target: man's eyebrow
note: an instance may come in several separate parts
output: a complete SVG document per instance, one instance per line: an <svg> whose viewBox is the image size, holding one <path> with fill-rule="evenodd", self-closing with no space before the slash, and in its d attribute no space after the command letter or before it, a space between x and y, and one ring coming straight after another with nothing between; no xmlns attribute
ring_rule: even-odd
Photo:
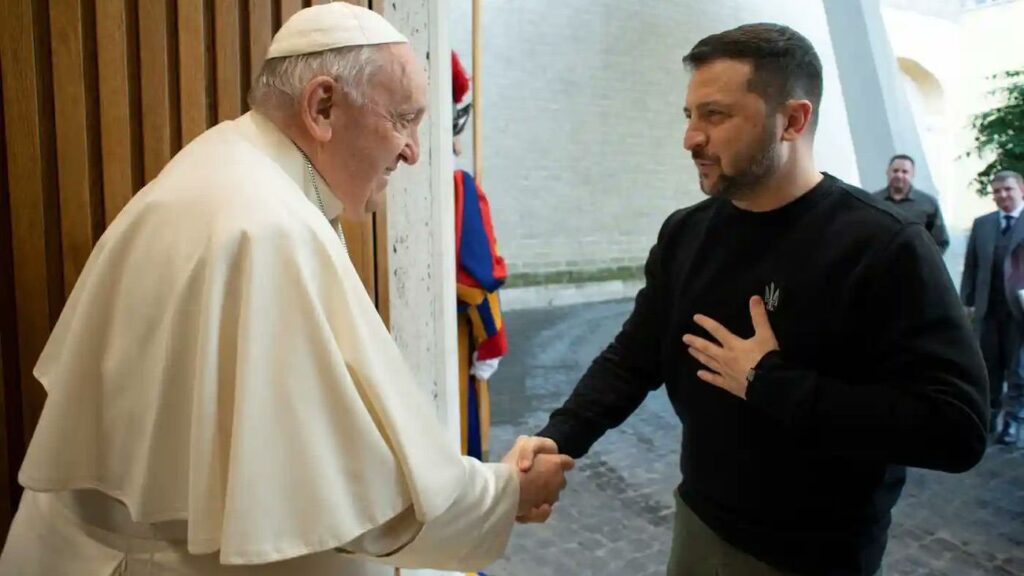
<svg viewBox="0 0 1024 576"><path fill-rule="evenodd" d="M713 101L704 102L700 103L697 107L697 109L706 109L711 107L724 108L729 108L729 103L719 100L711 100Z"/></svg>
<svg viewBox="0 0 1024 576"><path fill-rule="evenodd" d="M722 108L726 108L730 107L729 103L719 100L710 100L712 101L702 102L698 104L692 109L688 106L684 106L684 112L690 112L693 110L703 111L711 107Z"/></svg>

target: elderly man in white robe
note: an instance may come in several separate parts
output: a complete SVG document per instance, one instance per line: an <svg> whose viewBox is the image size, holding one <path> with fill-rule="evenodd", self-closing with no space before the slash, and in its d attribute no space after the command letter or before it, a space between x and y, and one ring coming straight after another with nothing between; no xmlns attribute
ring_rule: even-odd
<svg viewBox="0 0 1024 576"><path fill-rule="evenodd" d="M462 456L447 440L363 288L344 247L337 217L365 215L382 199L390 172L419 158L417 131L425 110L425 77L405 38L376 13L340 2L299 11L276 34L250 98L254 111L213 128L187 146L128 205L97 244L34 371L50 394L18 478L26 489L0 560L2 576L210 575L391 576L394 566L475 571L502 554L514 522L545 520L573 463L545 439L521 438L501 464L485 464Z"/></svg>

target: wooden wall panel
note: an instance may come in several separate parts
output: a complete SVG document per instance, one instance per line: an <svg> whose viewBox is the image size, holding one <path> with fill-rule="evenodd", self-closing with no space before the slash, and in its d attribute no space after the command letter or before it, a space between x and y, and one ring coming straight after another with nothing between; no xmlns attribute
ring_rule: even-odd
<svg viewBox="0 0 1024 576"><path fill-rule="evenodd" d="M45 399L43 390L30 374L63 303L64 286L62 271L59 206L59 193L57 188L53 118L53 89L47 36L39 32L48 29L48 2L32 0L4 0L0 5L0 55L4 92L5 130L10 217L13 277L20 373L16 383L20 388L24 414L24 436L30 437Z"/></svg>
<svg viewBox="0 0 1024 576"><path fill-rule="evenodd" d="M18 495L16 475L17 465L24 453L24 435L22 435L20 387L18 383L18 359L15 345L17 341L14 297L13 274L5 273L13 269L11 247L10 210L7 171L6 138L0 137L0 271L4 272L0 276L0 409L0 430L0 540L5 539L8 525L16 508ZM0 135L5 134L5 124L3 98L0 98ZM0 60L0 96L3 92L2 58Z"/></svg>
<svg viewBox="0 0 1024 576"><path fill-rule="evenodd" d="M214 3L216 66L217 122L236 118L241 115L243 109L242 74L242 53L240 11L237 0L219 0Z"/></svg>
<svg viewBox="0 0 1024 576"><path fill-rule="evenodd" d="M212 65L209 56L212 47L209 42L212 37L210 28L211 22L207 22L209 2L202 0L178 0L178 51L180 92L181 144L185 145L206 130L212 122L211 112L212 106L210 78Z"/></svg>
<svg viewBox="0 0 1024 576"><path fill-rule="evenodd" d="M342 219L342 226L350 257L361 279L369 294L373 297L376 291L375 287L374 242L372 219L360 221L353 221Z"/></svg>
<svg viewBox="0 0 1024 576"><path fill-rule="evenodd" d="M141 112L138 44L137 5L135 0L99 0L96 6L96 36L102 39L97 45L101 154L102 187L105 220L108 226L142 184Z"/></svg>
<svg viewBox="0 0 1024 576"><path fill-rule="evenodd" d="M277 11L270 0L249 0L249 44L248 51L249 59L250 83L259 73L271 41L275 26L275 15Z"/></svg>
<svg viewBox="0 0 1024 576"><path fill-rule="evenodd" d="M373 264L374 272L374 289L372 293L376 305L385 325L390 327L389 282L390 278L387 245L388 247L387 223L386 212L387 214L386 200L373 218L374 258Z"/></svg>
<svg viewBox="0 0 1024 576"><path fill-rule="evenodd" d="M302 0L280 0L279 6L280 18L281 23L285 22L292 15L300 10L304 7Z"/></svg>
<svg viewBox="0 0 1024 576"><path fill-rule="evenodd" d="M69 294L82 269L103 226L102 202L99 159L98 100L96 72L94 7L91 0L50 0L51 47L53 75L61 80L54 84L54 102L63 259L65 294Z"/></svg>
<svg viewBox="0 0 1024 576"><path fill-rule="evenodd" d="M147 183L154 178L177 150L180 144L180 135L177 91L177 59L175 47L174 20L176 16L169 3L164 0L139 0L139 27L140 67L141 73L143 161L144 178Z"/></svg>

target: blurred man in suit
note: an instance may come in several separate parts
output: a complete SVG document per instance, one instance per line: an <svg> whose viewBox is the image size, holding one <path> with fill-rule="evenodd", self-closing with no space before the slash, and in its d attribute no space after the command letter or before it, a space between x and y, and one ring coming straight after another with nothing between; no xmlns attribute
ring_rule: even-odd
<svg viewBox="0 0 1024 576"><path fill-rule="evenodd" d="M1024 289L1024 226L1019 224L1021 214L1024 209L1024 178L1017 172L1003 171L996 173L991 182L992 196L998 210L975 219L969 239L961 287L962 300L972 318L988 370L991 410L990 430L999 444L1016 444L1019 437L1019 426L1023 416L1024 376L1021 364L1021 335L1024 330L1024 311L1021 306L1020 290Z"/></svg>

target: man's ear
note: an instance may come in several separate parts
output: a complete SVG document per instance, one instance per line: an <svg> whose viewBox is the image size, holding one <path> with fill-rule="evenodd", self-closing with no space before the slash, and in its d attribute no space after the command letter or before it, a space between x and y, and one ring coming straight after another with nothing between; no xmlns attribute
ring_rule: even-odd
<svg viewBox="0 0 1024 576"><path fill-rule="evenodd" d="M786 102L783 106L782 112L784 121L783 127L782 138L785 141L795 141L805 134L811 128L812 116L814 109L813 104L807 100L791 100Z"/></svg>
<svg viewBox="0 0 1024 576"><path fill-rule="evenodd" d="M334 100L337 96L337 90L334 81L326 76L318 76L307 83L302 92L300 103L300 115L303 125L316 142L326 142L331 140L333 129L331 122Z"/></svg>

